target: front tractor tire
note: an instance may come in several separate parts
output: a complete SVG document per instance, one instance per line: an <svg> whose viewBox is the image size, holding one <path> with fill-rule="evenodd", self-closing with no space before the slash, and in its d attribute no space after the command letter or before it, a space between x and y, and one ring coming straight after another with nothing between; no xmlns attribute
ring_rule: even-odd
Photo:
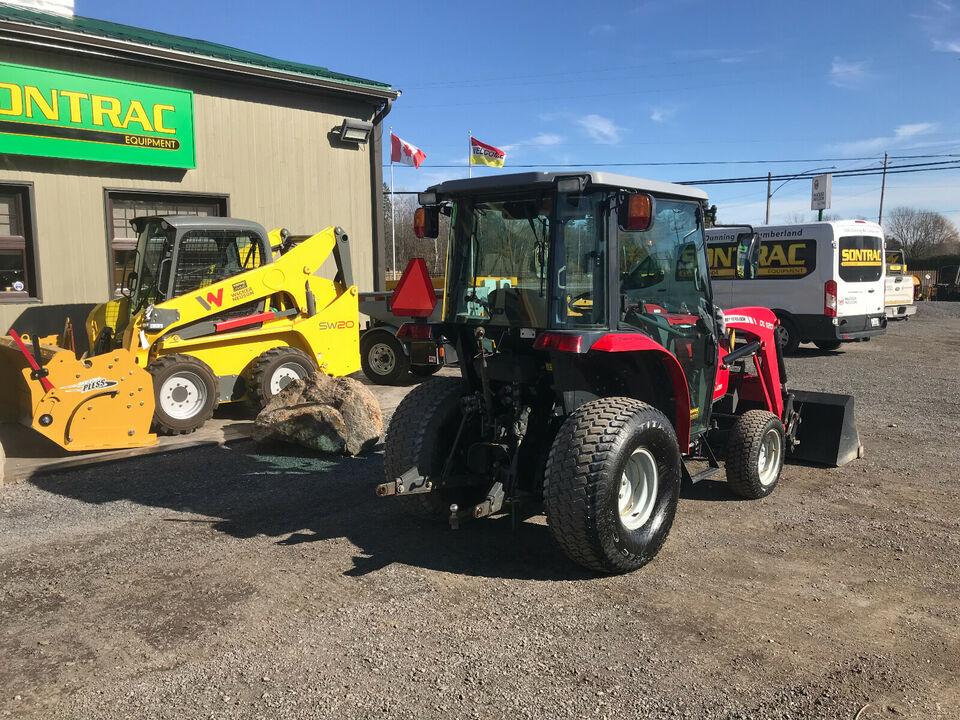
<svg viewBox="0 0 960 720"><path fill-rule="evenodd" d="M452 449L462 418L461 398L464 392L460 377L440 377L428 380L415 388L405 396L391 418L385 439L384 460L385 477L388 482L396 480L411 468L417 468L421 475L435 479L440 478L445 463ZM451 504L456 504L461 508L467 508L483 500L489 487L468 486L453 488L438 488L430 492L397 497L413 515L429 519L449 519ZM465 430L465 437L471 437L471 433Z"/></svg>
<svg viewBox="0 0 960 720"><path fill-rule="evenodd" d="M544 485L544 509L552 535L559 546L571 560L591 570L606 573L623 573L638 569L651 560L664 544L674 519L678 503L681 479L681 458L673 426L661 412L642 402L622 396L590 401L576 409L563 423L553 443L547 461Z"/></svg>
<svg viewBox="0 0 960 720"><path fill-rule="evenodd" d="M178 435L192 433L210 419L218 404L218 383L215 375L208 365L195 357L183 354L163 355L147 367L153 379L155 402L153 425L156 432L162 435Z"/></svg>
<svg viewBox="0 0 960 720"><path fill-rule="evenodd" d="M778 482L782 471L785 451L784 426L777 416L766 410L749 410L739 417L731 430L728 440L726 456L726 475L728 484L733 493L745 499L757 499L765 497L772 493Z"/></svg>

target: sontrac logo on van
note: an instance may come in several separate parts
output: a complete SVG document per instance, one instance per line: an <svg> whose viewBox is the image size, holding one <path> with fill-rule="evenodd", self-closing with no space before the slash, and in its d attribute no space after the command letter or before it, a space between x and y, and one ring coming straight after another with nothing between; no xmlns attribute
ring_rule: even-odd
<svg viewBox="0 0 960 720"><path fill-rule="evenodd" d="M851 248L847 249L841 249L840 265L851 267L858 266L880 266L883 262L883 256L881 250L877 249L866 249Z"/></svg>

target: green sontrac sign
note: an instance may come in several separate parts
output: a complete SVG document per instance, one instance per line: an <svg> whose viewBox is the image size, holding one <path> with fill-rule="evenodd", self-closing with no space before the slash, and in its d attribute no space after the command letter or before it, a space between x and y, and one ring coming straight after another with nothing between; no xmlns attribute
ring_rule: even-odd
<svg viewBox="0 0 960 720"><path fill-rule="evenodd" d="M0 153L179 168L195 168L193 95L190 91L4 63L0 63Z"/></svg>

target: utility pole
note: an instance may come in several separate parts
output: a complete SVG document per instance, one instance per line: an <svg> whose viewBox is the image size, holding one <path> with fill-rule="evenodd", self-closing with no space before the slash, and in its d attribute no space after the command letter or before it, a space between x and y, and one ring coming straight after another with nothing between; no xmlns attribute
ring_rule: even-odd
<svg viewBox="0 0 960 720"><path fill-rule="evenodd" d="M883 210L887 169L888 155L886 152L884 158L881 190L878 219L878 224L882 224Z"/></svg>
<svg viewBox="0 0 960 720"><path fill-rule="evenodd" d="M767 194L766 201L766 206L765 223L767 226L770 222L770 217L771 201L772 195L771 191L772 173L768 172Z"/></svg>

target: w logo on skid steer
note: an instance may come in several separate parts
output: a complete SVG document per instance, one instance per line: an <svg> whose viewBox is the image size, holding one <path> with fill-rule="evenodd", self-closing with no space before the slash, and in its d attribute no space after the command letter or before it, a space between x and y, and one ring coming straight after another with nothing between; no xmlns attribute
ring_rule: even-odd
<svg viewBox="0 0 960 720"><path fill-rule="evenodd" d="M222 305L223 293L223 289L221 286L216 293L208 292L205 299L199 295L195 297L205 310L210 311L212 305L219 307Z"/></svg>

